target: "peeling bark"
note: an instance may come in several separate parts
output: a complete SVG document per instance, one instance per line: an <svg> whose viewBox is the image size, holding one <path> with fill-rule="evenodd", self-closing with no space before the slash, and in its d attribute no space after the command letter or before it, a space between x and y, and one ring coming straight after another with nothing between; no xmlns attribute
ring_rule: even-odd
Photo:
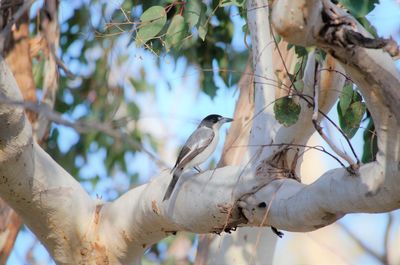
<svg viewBox="0 0 400 265"><path fill-rule="evenodd" d="M17 236L23 221L21 219L3 200L0 200L0 238L2 239L0 242L1 249L0 250L0 264L5 264L12 250Z"/></svg>
<svg viewBox="0 0 400 265"><path fill-rule="evenodd" d="M60 30L58 20L58 0L47 0L44 2L43 17L41 22L43 38L44 38L46 46L44 50L46 58L45 61L44 69L46 69L44 73L42 106L43 105L53 110L56 98L56 93L58 89L59 75L57 63L57 54L59 47ZM50 127L50 122L43 114L39 114L37 122L33 123L34 133L35 140L42 144L47 137Z"/></svg>
<svg viewBox="0 0 400 265"><path fill-rule="evenodd" d="M32 70L32 63L29 49L29 19L28 12L24 12L22 16L15 24L8 35L4 40L4 50L2 51L5 56L5 59L11 70L23 95L24 100L35 102L37 101L35 85ZM2 223L2 227L0 229L0 236L3 240L0 243L0 264L5 264L12 249L22 223L21 219L0 197L0 210L1 214L0 219ZM3 22L7 22L22 5L23 1L20 2L16 1L12 4L5 1L1 3L2 11L2 16ZM37 117L37 113L30 111L26 111L30 122L35 122ZM1 26L5 27L6 23Z"/></svg>

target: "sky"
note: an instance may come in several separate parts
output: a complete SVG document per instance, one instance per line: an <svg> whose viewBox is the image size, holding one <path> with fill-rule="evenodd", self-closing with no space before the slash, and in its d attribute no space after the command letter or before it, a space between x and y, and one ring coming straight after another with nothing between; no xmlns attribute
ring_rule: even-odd
<svg viewBox="0 0 400 265"><path fill-rule="evenodd" d="M187 68L187 63L183 58L176 62L168 55L162 58L161 68L156 67L156 60L151 54L131 45L128 50L131 55L128 65L118 70L129 76L139 76L138 67L131 66L139 64L146 70L148 82L156 86L155 95L145 95L133 94L132 90L126 89L125 94L126 98L135 98L141 109L140 128L144 131L152 132L160 139L168 139L169 143L162 152L166 163L172 166L177 152L177 146L181 145L194 129L202 118L211 113L216 113L228 117L232 117L238 93L234 87L219 89L216 97L212 99L203 93L199 92L198 81L198 70L193 67ZM90 157L88 164L82 169L81 176L89 178L93 173L101 176L102 180L94 191L89 183L83 184L87 191L94 197L100 195L106 200L112 200L119 194L113 190L123 191L130 187L126 175L122 173L112 178L106 176L103 161L106 152L100 151ZM372 247L382 249L382 241L379 240L385 223L386 215L369 215L355 214L347 216L340 221L363 238L366 243ZM368 19L377 27L379 35L387 37L395 31L399 39L400 11L400 4L390 0L385 0L369 14ZM25 228L19 234L13 251L7 264L23 264L27 250L33 246L35 256L41 264L54 264L41 244L36 243L30 231ZM139 154L134 157L125 157L128 162L128 171L134 172L139 170L139 183L145 183L158 172L156 165L143 154ZM60 148L67 151L77 140L78 135L71 129L59 126L63 141L59 141ZM239 16L232 12L232 16L235 26L235 33L233 43L236 49L244 49L242 27L244 23ZM60 23L71 17L71 9L77 7L80 1L61 1ZM222 137L213 158L218 159L221 152L225 133L221 133ZM364 255L358 264L377 264L374 260ZM362 132L359 131L353 140L355 145L362 143ZM70 118L76 118L85 114L85 110L77 110ZM338 166L334 161L327 160L326 169L334 168ZM73 71L80 71L79 65L66 65ZM68 52L75 53L79 52L79 43ZM124 46L128 42L128 38L120 38L120 45ZM278 249L284 245L285 241L280 241ZM335 110L329 114L333 117L337 115ZM115 73L116 79L120 76L121 72ZM229 127L223 127L222 132L226 132ZM172 89L167 85L167 81L172 84ZM117 7L119 1L113 1ZM179 96L184 93L184 100ZM90 18L95 20L100 18Z"/></svg>

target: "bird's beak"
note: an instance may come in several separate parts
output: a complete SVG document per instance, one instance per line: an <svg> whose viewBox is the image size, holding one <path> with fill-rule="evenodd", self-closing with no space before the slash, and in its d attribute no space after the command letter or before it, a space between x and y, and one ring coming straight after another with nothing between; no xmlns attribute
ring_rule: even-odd
<svg viewBox="0 0 400 265"><path fill-rule="evenodd" d="M223 117L222 122L225 123L231 122L234 120L231 118Z"/></svg>

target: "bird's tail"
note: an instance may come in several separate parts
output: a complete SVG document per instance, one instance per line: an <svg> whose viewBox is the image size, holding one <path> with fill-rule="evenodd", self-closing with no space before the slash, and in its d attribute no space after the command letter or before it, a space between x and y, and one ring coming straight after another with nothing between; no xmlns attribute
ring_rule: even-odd
<svg viewBox="0 0 400 265"><path fill-rule="evenodd" d="M173 172L173 176L171 181L168 186L167 190L164 196L163 201L168 200L172 194L173 191L181 174L181 172L180 170L176 170Z"/></svg>

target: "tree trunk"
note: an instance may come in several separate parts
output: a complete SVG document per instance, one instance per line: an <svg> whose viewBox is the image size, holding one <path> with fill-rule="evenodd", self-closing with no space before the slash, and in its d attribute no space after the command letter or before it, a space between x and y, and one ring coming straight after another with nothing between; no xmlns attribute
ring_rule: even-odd
<svg viewBox="0 0 400 265"><path fill-rule="evenodd" d="M4 49L2 52L16 80L25 101L37 102L36 92L35 87L32 70L32 63L30 54L29 39L29 20L28 11L26 11L16 23L9 33L6 36L4 40ZM0 197L0 210L1 214L0 219L1 223L0 232L0 238L2 239L0 242L0 264L5 264L12 249L22 223L21 219ZM2 12L3 22L9 21L13 15L17 12L22 5L24 1L16 1L12 5L10 1L1 1ZM37 113L31 111L27 111L28 118L31 122L35 122L37 117ZM5 29L6 23L0 27Z"/></svg>

